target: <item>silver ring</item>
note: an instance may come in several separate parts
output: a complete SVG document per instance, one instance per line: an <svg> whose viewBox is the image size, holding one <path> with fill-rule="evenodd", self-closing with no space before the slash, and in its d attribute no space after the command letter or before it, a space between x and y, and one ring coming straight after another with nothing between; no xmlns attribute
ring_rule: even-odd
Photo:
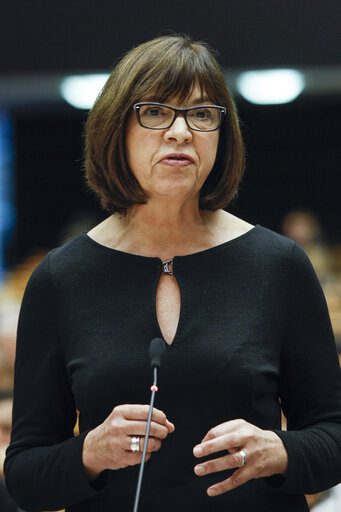
<svg viewBox="0 0 341 512"><path fill-rule="evenodd" d="M243 467L246 463L247 462L247 458L245 452L242 450L241 450L238 452L241 457L241 465L240 463L239 467Z"/></svg>
<svg viewBox="0 0 341 512"><path fill-rule="evenodd" d="M138 437L132 437L131 440L131 451L134 452L139 452L140 450L140 438Z"/></svg>

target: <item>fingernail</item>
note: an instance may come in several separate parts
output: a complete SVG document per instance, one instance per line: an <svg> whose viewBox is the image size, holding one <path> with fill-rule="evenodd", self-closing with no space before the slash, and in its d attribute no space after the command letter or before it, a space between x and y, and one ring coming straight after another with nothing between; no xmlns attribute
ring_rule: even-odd
<svg viewBox="0 0 341 512"><path fill-rule="evenodd" d="M197 457L198 456L202 455L203 451L203 449L201 447L197 446L194 449L194 453Z"/></svg>
<svg viewBox="0 0 341 512"><path fill-rule="evenodd" d="M217 492L215 489L211 488L210 487L207 491L207 494L210 496L214 496L218 493Z"/></svg>
<svg viewBox="0 0 341 512"><path fill-rule="evenodd" d="M198 475L199 473L199 475L204 473L204 467L201 465L199 465L195 467L195 470Z"/></svg>

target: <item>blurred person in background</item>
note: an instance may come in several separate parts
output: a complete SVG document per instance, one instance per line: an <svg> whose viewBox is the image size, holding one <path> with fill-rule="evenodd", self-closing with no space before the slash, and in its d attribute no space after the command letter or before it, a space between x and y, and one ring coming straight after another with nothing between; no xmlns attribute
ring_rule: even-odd
<svg viewBox="0 0 341 512"><path fill-rule="evenodd" d="M282 222L282 233L286 236L296 241L305 251L309 257L319 278L322 283L330 281L333 277L336 267L335 257L331 249L326 242L322 232L321 226L318 217L311 212L300 210L293 210L286 214Z"/></svg>
<svg viewBox="0 0 341 512"><path fill-rule="evenodd" d="M147 447L147 466L140 502L141 510L170 512L185 510L300 512L308 510L304 495L330 487L341 480L341 388L340 371L327 309L318 280L306 255L293 241L231 215L224 210L236 194L244 169L244 149L236 111L220 68L207 45L179 36L163 36L134 48L116 66L91 111L86 126L86 173L88 182L110 216L100 224L49 253L30 278L22 304L18 329L12 435L5 465L6 483L17 504L29 510L66 508L70 512L87 512L128 509L133 503L148 413L150 370L148 350L151 339L163 336L167 347L161 374L158 407L153 409L150 438ZM288 431L281 430L281 405L287 419ZM79 412L79 436L73 436L77 408Z"/></svg>
<svg viewBox="0 0 341 512"><path fill-rule="evenodd" d="M304 249L313 265L313 266L325 293L337 346L339 354L341 351L341 270L340 257L337 248L327 243L326 238L321 227L318 217L312 212L301 210L294 210L287 213L284 218L282 224L282 233L288 237L293 239Z"/></svg>

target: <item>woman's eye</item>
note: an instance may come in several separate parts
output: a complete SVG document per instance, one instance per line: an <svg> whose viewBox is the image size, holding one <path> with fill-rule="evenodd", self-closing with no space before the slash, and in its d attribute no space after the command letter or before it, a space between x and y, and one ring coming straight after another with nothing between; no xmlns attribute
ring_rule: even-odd
<svg viewBox="0 0 341 512"><path fill-rule="evenodd" d="M146 115L152 117L159 116L161 113L161 109L153 107L154 108L145 109L147 110L143 113Z"/></svg>
<svg viewBox="0 0 341 512"><path fill-rule="evenodd" d="M202 110L195 111L195 117L198 119L209 119L211 116L211 114L209 110L205 109L200 109Z"/></svg>
<svg viewBox="0 0 341 512"><path fill-rule="evenodd" d="M168 111L164 108L156 106L151 106L145 108L141 110L141 115L145 117L154 118L160 118L165 116L169 116L169 111Z"/></svg>
<svg viewBox="0 0 341 512"><path fill-rule="evenodd" d="M199 108L201 109L197 109L190 111L189 110L188 116L189 114L189 118L193 120L193 122L197 121L203 122L207 122L211 121L212 117L212 113L211 113L210 109L204 108Z"/></svg>

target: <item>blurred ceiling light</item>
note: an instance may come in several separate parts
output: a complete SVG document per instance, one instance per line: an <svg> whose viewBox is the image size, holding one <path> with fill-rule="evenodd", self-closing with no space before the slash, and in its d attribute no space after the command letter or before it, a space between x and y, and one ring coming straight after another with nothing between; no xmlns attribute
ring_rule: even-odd
<svg viewBox="0 0 341 512"><path fill-rule="evenodd" d="M274 69L272 70L264 70L243 72L238 76L236 85L239 92L242 96L250 102L261 105L272 104L281 104L290 102L296 99L303 90L305 85L304 75L295 69Z"/></svg>
<svg viewBox="0 0 341 512"><path fill-rule="evenodd" d="M81 109L90 109L94 103L98 95L102 89L110 74L89 74L87 75L76 75L67 77L61 82L60 89L63 98L72 106Z"/></svg>

